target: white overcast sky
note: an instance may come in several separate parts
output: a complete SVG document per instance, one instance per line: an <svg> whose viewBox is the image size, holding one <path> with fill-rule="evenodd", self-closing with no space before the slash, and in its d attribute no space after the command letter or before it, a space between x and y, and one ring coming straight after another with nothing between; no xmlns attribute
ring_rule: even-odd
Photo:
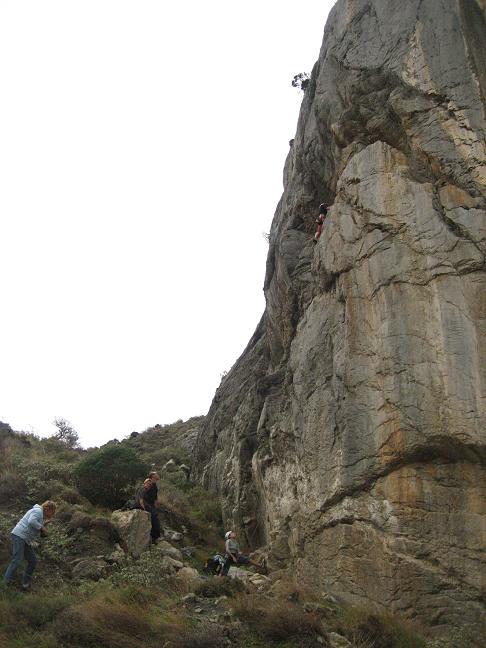
<svg viewBox="0 0 486 648"><path fill-rule="evenodd" d="M0 0L0 419L16 429L49 435L54 417L66 417L79 432L84 446L95 445L148 427L206 413L223 371L228 370L243 350L264 309L263 286L267 245L262 233L268 231L282 188L282 172L290 138L294 137L301 98L290 82L294 74L311 69L319 53L325 22L333 0L248 0L244 4L219 0L168 2L149 0Z"/></svg>

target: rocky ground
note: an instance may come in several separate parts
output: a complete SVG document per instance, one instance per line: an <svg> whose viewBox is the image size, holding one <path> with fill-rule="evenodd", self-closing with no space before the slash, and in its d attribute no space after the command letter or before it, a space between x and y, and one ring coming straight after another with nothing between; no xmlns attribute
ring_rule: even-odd
<svg viewBox="0 0 486 648"><path fill-rule="evenodd" d="M209 576L204 570L205 560L224 547L219 502L190 481L183 467L186 457L176 445L158 447L161 475L159 509L163 537L155 544L150 543L150 516L143 511L111 510L91 503L81 495L72 479L75 464L90 453L26 435L19 435L4 427L0 434L0 572L9 561L9 532L22 514L33 502L52 497L59 505L47 537L39 540L36 550L39 560L31 592L21 592L18 579L11 588L0 587L0 648L131 648L147 642L159 648L216 648L230 645L251 648L279 646L290 648L319 646L369 648L422 648L427 644L420 636L420 629L408 627L395 619L376 615L368 610L345 607L322 588L309 589L287 569L275 568L267 575L232 567L227 578ZM133 437L142 452L157 445L152 427L148 441L141 434Z"/></svg>

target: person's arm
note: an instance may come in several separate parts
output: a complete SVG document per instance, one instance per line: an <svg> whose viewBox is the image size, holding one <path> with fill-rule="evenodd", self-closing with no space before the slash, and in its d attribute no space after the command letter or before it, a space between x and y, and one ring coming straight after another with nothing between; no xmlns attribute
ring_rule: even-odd
<svg viewBox="0 0 486 648"><path fill-rule="evenodd" d="M45 526L44 527L43 513L42 511L34 510L29 516L27 522L29 526L37 531L39 531L42 536L47 535L47 530Z"/></svg>
<svg viewBox="0 0 486 648"><path fill-rule="evenodd" d="M40 529L44 528L43 514L42 511L34 510L30 515L27 522L29 526L36 530L40 530Z"/></svg>

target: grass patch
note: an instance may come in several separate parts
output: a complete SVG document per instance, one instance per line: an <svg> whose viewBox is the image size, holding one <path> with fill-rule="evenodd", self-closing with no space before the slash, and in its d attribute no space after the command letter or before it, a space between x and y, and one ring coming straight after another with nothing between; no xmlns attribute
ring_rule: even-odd
<svg viewBox="0 0 486 648"><path fill-rule="evenodd" d="M231 604L237 617L246 624L256 636L263 637L272 642L296 641L296 645L307 645L318 636L325 636L326 632L318 615L314 613L307 613L299 606L286 601L275 599L264 599L251 595L241 595Z"/></svg>
<svg viewBox="0 0 486 648"><path fill-rule="evenodd" d="M215 576L203 581L197 585L194 591L197 595L207 598L216 598L224 595L230 597L232 597L239 593L243 592L245 589L243 582L239 579L235 579L227 577L221 577Z"/></svg>
<svg viewBox="0 0 486 648"><path fill-rule="evenodd" d="M356 608L341 608L337 610L332 623L332 629L363 648L426 648L426 642L418 636L411 624L404 620L388 615L380 615Z"/></svg>

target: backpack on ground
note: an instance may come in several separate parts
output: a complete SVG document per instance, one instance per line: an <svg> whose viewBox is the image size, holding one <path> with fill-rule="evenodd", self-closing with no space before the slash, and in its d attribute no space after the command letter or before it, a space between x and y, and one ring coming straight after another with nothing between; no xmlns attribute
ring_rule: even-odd
<svg viewBox="0 0 486 648"><path fill-rule="evenodd" d="M219 554L217 554L207 559L204 570L206 574L211 575L219 575L225 563L225 557Z"/></svg>

